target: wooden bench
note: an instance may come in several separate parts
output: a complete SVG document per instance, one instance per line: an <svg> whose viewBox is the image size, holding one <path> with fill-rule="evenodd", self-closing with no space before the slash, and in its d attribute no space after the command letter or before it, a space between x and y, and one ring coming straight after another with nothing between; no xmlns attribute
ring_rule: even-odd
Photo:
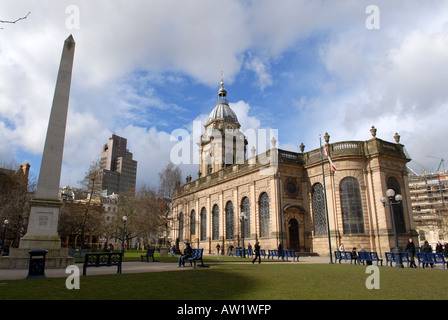
<svg viewBox="0 0 448 320"><path fill-rule="evenodd" d="M122 267L122 252L109 252L105 253L86 253L83 268L83 276L86 276L86 269L89 267L101 267L105 266L108 267L113 266L117 266L117 273L121 275Z"/></svg>
<svg viewBox="0 0 448 320"><path fill-rule="evenodd" d="M386 267L388 264L389 263L392 268L392 263L396 262L396 253L391 252L387 252L385 253L386 257ZM402 263L407 263L407 267L409 267L409 261L407 252L404 252L401 254L402 258Z"/></svg>
<svg viewBox="0 0 448 320"><path fill-rule="evenodd" d="M372 252L360 251L358 254L358 259L359 263L363 263L368 261L372 262L375 261L377 262L377 266L378 266L380 262L382 267L383 259L378 258L378 256L377 252Z"/></svg>
<svg viewBox="0 0 448 320"><path fill-rule="evenodd" d="M147 262L149 262L149 257L152 257L154 263L155 260L154 255L155 249L153 248L149 248L151 249L148 249L146 254L145 255L141 255L141 260L143 263L143 258L146 258Z"/></svg>
<svg viewBox="0 0 448 320"><path fill-rule="evenodd" d="M420 264L422 263L424 269L424 264L432 264L430 265L438 264L442 264L444 270L446 262L442 253L417 253L418 262L418 266L420 269Z"/></svg>
<svg viewBox="0 0 448 320"><path fill-rule="evenodd" d="M203 249L193 249L193 253L192 257L186 259L189 261L190 261L190 266L191 266L193 262L194 266L193 268L196 268L196 261L200 261L201 263L201 267L205 267L203 263Z"/></svg>
<svg viewBox="0 0 448 320"><path fill-rule="evenodd" d="M350 264L352 264L353 260L356 260L353 256L351 252L349 251L334 251L335 259L335 260L339 260L339 262L340 264L342 260L350 261Z"/></svg>

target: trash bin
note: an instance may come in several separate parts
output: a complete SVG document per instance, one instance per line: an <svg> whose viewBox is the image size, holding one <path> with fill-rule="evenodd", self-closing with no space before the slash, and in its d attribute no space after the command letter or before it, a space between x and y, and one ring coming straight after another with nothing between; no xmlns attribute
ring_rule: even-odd
<svg viewBox="0 0 448 320"><path fill-rule="evenodd" d="M46 255L48 251L43 249L35 249L29 251L30 258L29 263L29 272L27 278L27 279L36 278L45 278L45 263Z"/></svg>

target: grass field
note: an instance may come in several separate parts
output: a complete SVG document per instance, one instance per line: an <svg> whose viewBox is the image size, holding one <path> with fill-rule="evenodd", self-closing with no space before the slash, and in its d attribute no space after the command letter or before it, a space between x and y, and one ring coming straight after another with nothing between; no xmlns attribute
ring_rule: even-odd
<svg viewBox="0 0 448 320"><path fill-rule="evenodd" d="M66 278L54 278L6 281L0 281L0 300L92 300L141 300L306 300L313 299L326 300L395 300L448 299L448 270L424 269L400 269L388 267L379 267L379 289L367 289L366 282L371 273L366 273L366 267L346 264L308 264L292 263L282 264L273 262L261 264L233 264L217 263L215 256L207 261L208 268L186 269L181 271L149 273L94 276L80 277L80 290L68 290L65 284ZM171 260L175 262L175 258L157 258L157 260ZM225 258L229 260L242 261L237 258ZM127 259L132 260L131 253L127 254ZM139 258L140 251L134 255Z"/></svg>

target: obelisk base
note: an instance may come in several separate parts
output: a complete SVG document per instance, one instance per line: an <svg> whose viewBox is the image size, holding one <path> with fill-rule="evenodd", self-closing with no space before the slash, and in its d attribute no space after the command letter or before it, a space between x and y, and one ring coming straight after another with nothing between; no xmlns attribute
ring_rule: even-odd
<svg viewBox="0 0 448 320"><path fill-rule="evenodd" d="M29 253L30 249L16 248L11 248L9 256L0 257L0 269L29 269L29 261L30 257ZM68 249L64 248L58 249L49 249L46 255L45 260L45 268L52 269L63 269L67 268L67 266L75 264L75 258L68 256Z"/></svg>
<svg viewBox="0 0 448 320"><path fill-rule="evenodd" d="M34 199L31 202L31 210L29 219L28 228L26 235L20 239L19 248L11 248L9 256L0 258L0 269L25 269L29 267L29 251L35 249L43 249L48 251L45 258L45 267L50 269L59 268L64 268L75 263L75 259L68 256L68 249L61 247L61 242L57 232L58 221L60 212L60 208L62 204L60 200Z"/></svg>
<svg viewBox="0 0 448 320"><path fill-rule="evenodd" d="M33 199L31 202L31 209L27 232L24 237L21 238L19 248L24 249L61 249L61 244L57 231L60 208L62 205L61 201L57 200L39 199Z"/></svg>

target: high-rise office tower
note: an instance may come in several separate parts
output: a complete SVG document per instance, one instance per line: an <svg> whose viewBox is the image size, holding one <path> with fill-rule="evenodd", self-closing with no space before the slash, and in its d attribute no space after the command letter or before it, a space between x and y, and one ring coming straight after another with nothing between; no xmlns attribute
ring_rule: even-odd
<svg viewBox="0 0 448 320"><path fill-rule="evenodd" d="M133 155L127 148L127 139L113 134L111 134L107 143L103 145L100 163L100 169L90 174L89 190L92 190L92 183L94 183L93 192L94 196L105 196L113 194L117 194L128 191L135 192L137 167L137 161L133 159Z"/></svg>

